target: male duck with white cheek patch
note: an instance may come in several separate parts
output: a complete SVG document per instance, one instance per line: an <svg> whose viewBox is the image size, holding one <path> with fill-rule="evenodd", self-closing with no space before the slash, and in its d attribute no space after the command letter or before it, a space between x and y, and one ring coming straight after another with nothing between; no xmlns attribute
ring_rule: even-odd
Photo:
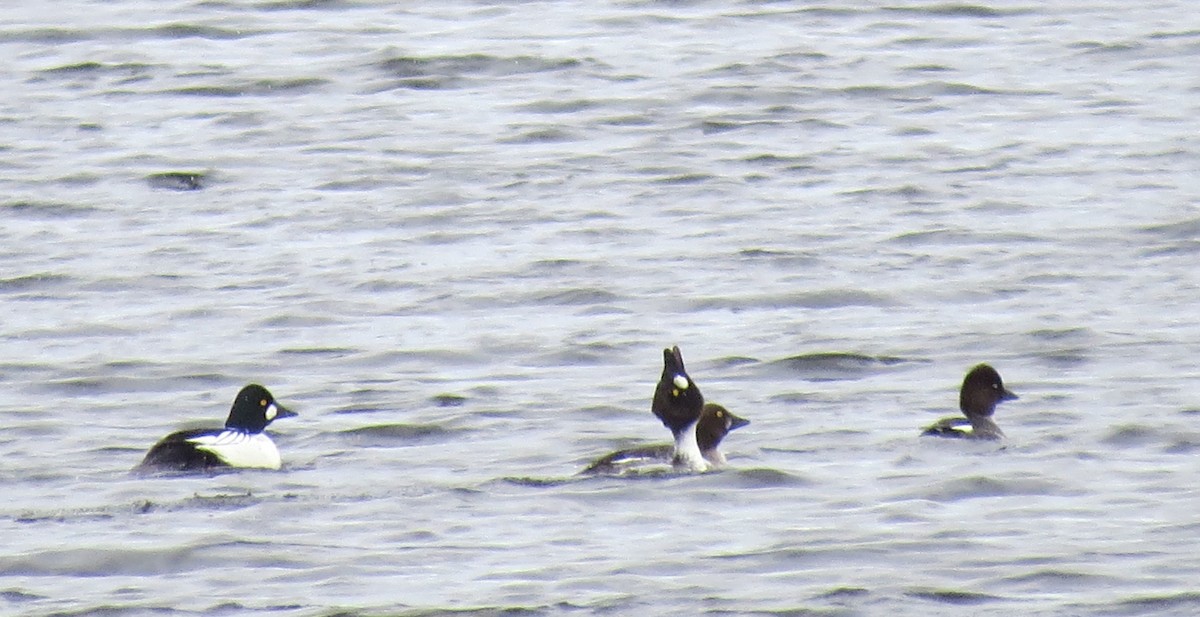
<svg viewBox="0 0 1200 617"><path fill-rule="evenodd" d="M264 429L274 420L298 415L276 402L270 392L260 385L252 384L243 388L236 397L224 428L207 428L178 431L167 436L154 445L135 469L135 473L184 472L208 471L223 468L247 468L280 469L281 458L277 448Z"/></svg>
<svg viewBox="0 0 1200 617"><path fill-rule="evenodd" d="M675 441L672 464L677 469L699 472L708 471L711 466L704 458L697 442L697 425L704 407L704 399L698 387L687 374L679 348L676 346L670 349L664 349L664 370L656 388L652 404L652 412L671 431Z"/></svg>

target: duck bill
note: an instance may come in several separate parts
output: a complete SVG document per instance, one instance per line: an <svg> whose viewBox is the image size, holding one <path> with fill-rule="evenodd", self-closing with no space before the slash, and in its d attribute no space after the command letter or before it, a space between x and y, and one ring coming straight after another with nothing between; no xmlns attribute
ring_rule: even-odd
<svg viewBox="0 0 1200 617"><path fill-rule="evenodd" d="M681 374L686 376L686 371L679 346L674 346L670 349L664 349L664 365L667 371L677 374Z"/></svg>
<svg viewBox="0 0 1200 617"><path fill-rule="evenodd" d="M730 414L730 424L728 430L732 431L750 424L749 420L739 417Z"/></svg>
<svg viewBox="0 0 1200 617"><path fill-rule="evenodd" d="M1000 400L1005 401L1014 400L1018 400L1019 398L1017 395L1005 388L1002 392Z"/></svg>
<svg viewBox="0 0 1200 617"><path fill-rule="evenodd" d="M288 409L277 403L271 403L275 408L276 414L275 412L274 419L293 417L295 417L299 415L292 410Z"/></svg>

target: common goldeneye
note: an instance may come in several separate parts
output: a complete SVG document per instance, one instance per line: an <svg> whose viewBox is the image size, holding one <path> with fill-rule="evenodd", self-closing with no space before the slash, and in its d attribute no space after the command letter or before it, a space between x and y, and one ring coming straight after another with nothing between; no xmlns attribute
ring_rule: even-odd
<svg viewBox="0 0 1200 617"><path fill-rule="evenodd" d="M672 464L676 469L700 472L710 470L710 464L704 458L697 441L697 427L704 404L703 396L698 387L687 374L679 347L675 346L670 349L664 349L664 369L656 388L652 404L652 412L671 431L675 441L672 457Z"/></svg>
<svg viewBox="0 0 1200 617"><path fill-rule="evenodd" d="M736 416L720 405L713 403L705 403L697 426L696 439L703 457L713 468L723 466L727 461L719 449L720 443L729 432L748 424L749 420ZM580 474L619 474L635 472L645 465L671 465L675 447L670 444L657 444L620 450L609 454L597 460L584 469Z"/></svg>
<svg viewBox="0 0 1200 617"><path fill-rule="evenodd" d="M280 469L281 459L278 449L264 430L274 420L298 415L278 404L267 389L255 383L244 387L238 394L223 428L206 428L178 431L167 436L154 445L133 472L140 473L199 471L221 468L249 468Z"/></svg>
<svg viewBox="0 0 1200 617"><path fill-rule="evenodd" d="M1005 388L998 372L988 364L979 364L968 372L963 382L960 392L960 409L966 417L956 416L944 418L923 430L922 435L927 436L995 440L1003 438L1004 434L992 419L997 404L1004 401L1014 400L1019 397ZM966 431L956 427L971 425L971 431Z"/></svg>

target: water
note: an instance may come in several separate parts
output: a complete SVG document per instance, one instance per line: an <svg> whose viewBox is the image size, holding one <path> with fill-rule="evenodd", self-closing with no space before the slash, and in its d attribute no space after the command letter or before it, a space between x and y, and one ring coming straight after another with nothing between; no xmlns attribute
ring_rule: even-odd
<svg viewBox="0 0 1200 617"><path fill-rule="evenodd" d="M0 298L0 346L1 612L17 615L415 615L439 613L913 615L1194 615L1200 608L1197 527L1196 257L1200 250L1197 66L1200 30L1190 3L1078 2L1051 4L552 3L194 2L9 3L0 31ZM608 450L667 437L648 410L663 347L678 343L703 393L753 422L725 440L731 470L703 476L575 479L572 474ZM185 424L221 421L239 386L257 380L302 416L273 426L285 470L167 479L126 475L155 439ZM999 408L1006 447L917 439L919 427L953 411L961 375L976 362L992 362L1021 399Z"/></svg>

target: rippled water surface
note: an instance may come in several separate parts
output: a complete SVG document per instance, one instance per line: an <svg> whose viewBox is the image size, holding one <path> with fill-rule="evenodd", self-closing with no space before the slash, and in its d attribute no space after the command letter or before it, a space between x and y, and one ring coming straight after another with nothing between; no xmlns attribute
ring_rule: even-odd
<svg viewBox="0 0 1200 617"><path fill-rule="evenodd" d="M424 615L452 611L525 614L1044 615L1193 615L1200 611L1198 268L1200 253L1200 23L1190 2L942 3L622 3L142 2L8 3L0 34L0 455L0 613L19 615ZM730 469L706 475L579 479L573 474L606 451L669 437L648 409L664 346L678 344L706 397L753 421L724 442ZM285 469L178 478L127 475L155 439L183 425L221 422L239 386L260 381L301 415L272 425ZM1005 446L917 439L919 427L953 411L963 372L987 360L1021 398L999 408Z"/></svg>

